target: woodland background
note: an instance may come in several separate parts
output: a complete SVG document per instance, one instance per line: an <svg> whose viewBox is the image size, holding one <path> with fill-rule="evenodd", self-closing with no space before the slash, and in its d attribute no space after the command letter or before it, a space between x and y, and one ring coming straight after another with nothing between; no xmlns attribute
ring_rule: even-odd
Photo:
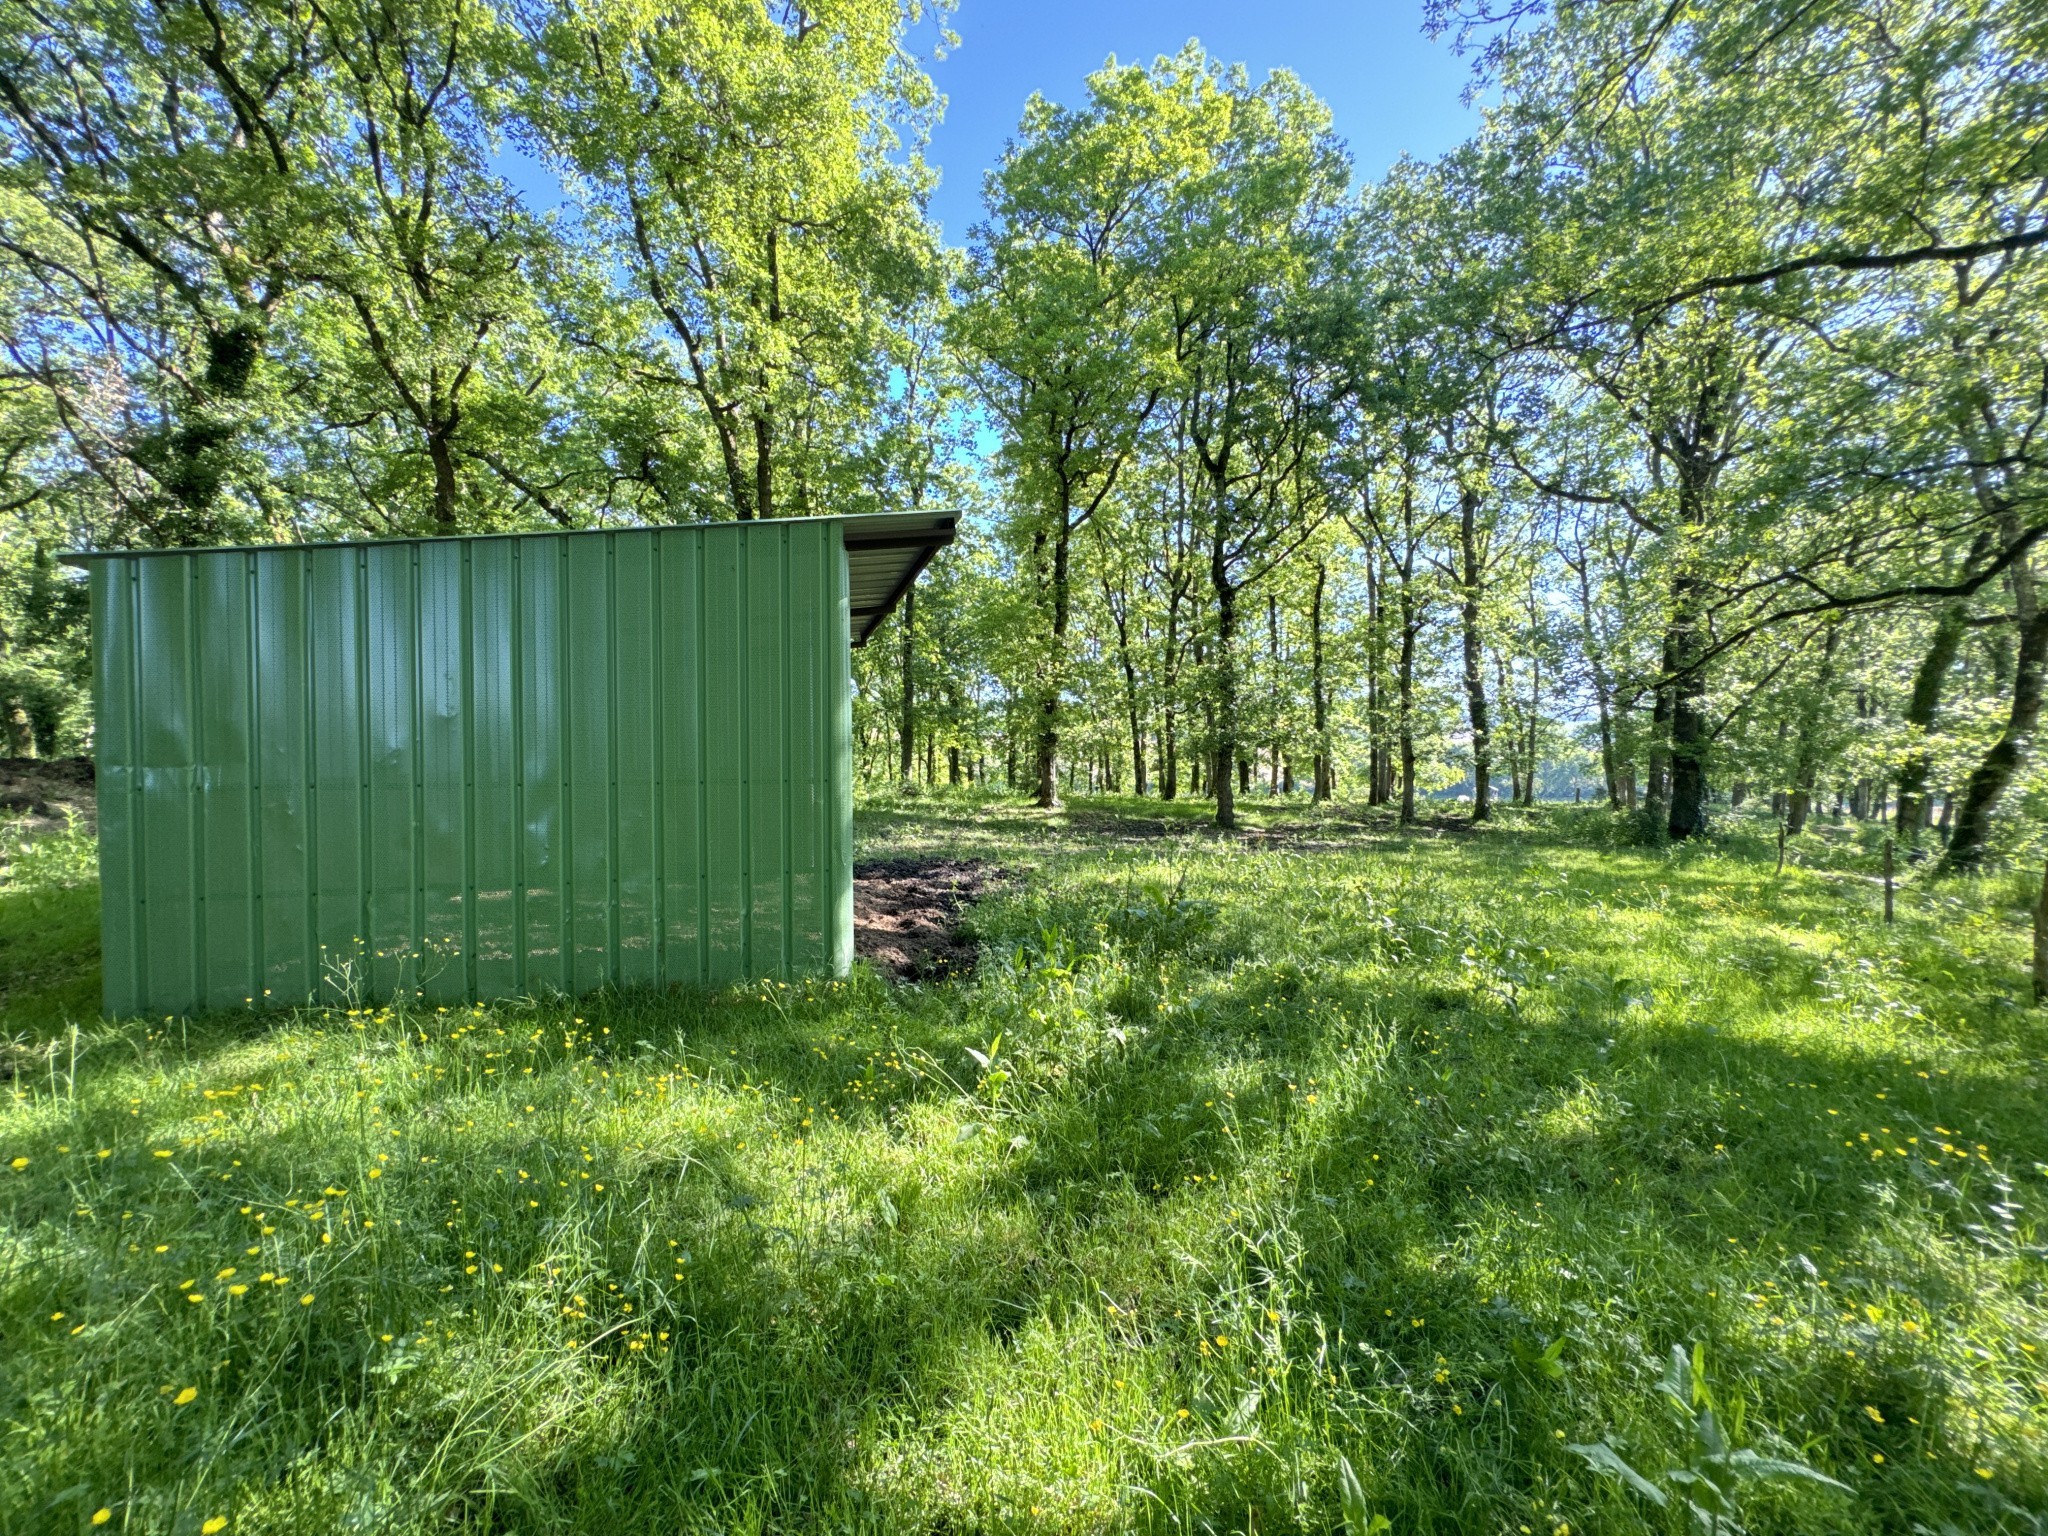
<svg viewBox="0 0 2048 1536"><path fill-rule="evenodd" d="M1284 71L1259 81L1201 50L1103 70L1028 101L964 250L938 239L920 143L943 106L908 41L920 0L65 0L0 0L0 719L16 755L90 748L85 598L58 551L959 507L965 534L857 660L857 756L868 781L1207 798L1226 827L1246 794L1390 803L1408 820L1453 791L1482 819L1499 801L1588 793L1654 839L1698 834L1718 808L1769 804L1795 834L1815 814L1879 817L1954 870L2038 854L2047 784L2034 749L2048 639L2039 593L2048 361L2048 10L2000 0L1430 1L1416 20L1469 54L1487 126L1453 154L1362 183L1315 96Z"/></svg>

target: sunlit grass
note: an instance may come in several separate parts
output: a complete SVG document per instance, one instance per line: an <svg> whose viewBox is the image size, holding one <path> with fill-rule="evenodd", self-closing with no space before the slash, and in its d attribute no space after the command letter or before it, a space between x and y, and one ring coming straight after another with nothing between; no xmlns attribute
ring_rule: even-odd
<svg viewBox="0 0 2048 1536"><path fill-rule="evenodd" d="M10 1096L0 1107L2 1531L515 1531L1334 1531L1340 1455L1397 1532L1683 1529L1566 1449L1604 1437L1653 1470L1684 1451L1651 1389L1671 1344L1705 1344L1709 1379L1747 1444L1802 1458L1851 1486L1759 1489L1747 1516L1758 1532L2033 1531L2048 1503L2048 1277L2035 1210L2048 1195L2042 1014L2024 1007L2021 935L2001 908L1914 886L1888 931L1853 852L1776 877L1769 840L1740 833L1716 848L1629 850L1591 814L1507 818L1496 832L1399 834L1379 820L1255 806L1249 843L1218 842L1193 808L1093 802L1065 814L938 796L864 813L862 847L979 853L1015 875L974 917L985 959L972 981L895 989L877 980L536 1004L98 1024L66 990L97 974L76 891L0 892L0 939L33 977L8 981Z"/></svg>

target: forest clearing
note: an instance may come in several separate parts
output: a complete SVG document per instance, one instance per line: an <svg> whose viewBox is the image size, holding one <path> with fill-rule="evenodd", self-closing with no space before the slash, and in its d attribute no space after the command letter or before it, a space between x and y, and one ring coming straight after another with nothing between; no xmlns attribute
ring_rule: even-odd
<svg viewBox="0 0 2048 1536"><path fill-rule="evenodd" d="M859 858L1006 871L966 916L980 959L968 975L892 984L864 964L847 980L448 1009L384 1005L95 1024L97 919L90 861L53 850L0 893L9 1088L0 1116L0 1205L12 1246L0 1289L10 1391L0 1530L573 1531L1314 1531L1673 1531L1691 1527L1671 1478L1706 1454L1660 1392L1674 1346L1686 1352L1733 1447L1826 1476L1742 1479L1738 1515L1751 1532L2036 1531L2048 1496L2040 1207L2048 1182L2041 1076L2048 1016L2025 1005L2024 879L1903 885L1895 926L1881 923L1874 830L1827 823L1802 836L1784 873L1761 817L1708 842L1631 848L1606 809L1504 812L1493 828L1400 829L1389 814L1254 804L1241 837L1216 834L1200 808L1101 798L1055 813L967 793L865 801ZM1668 1506L1588 1464L1605 1445Z"/></svg>
<svg viewBox="0 0 2048 1536"><path fill-rule="evenodd" d="M669 1536L1222 1536L2048 1536L2048 753L2048 3L2006 0L0 0L0 1536Z"/></svg>

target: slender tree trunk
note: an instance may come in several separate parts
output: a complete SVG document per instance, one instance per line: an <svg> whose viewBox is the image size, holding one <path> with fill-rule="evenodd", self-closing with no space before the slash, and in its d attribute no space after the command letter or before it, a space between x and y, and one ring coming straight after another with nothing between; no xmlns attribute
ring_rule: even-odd
<svg viewBox="0 0 2048 1536"><path fill-rule="evenodd" d="M1541 656L1531 651L1531 682L1526 733L1525 759L1526 767L1523 802L1524 808L1533 808L1536 794L1537 761L1540 742L1539 727L1542 687Z"/></svg>
<svg viewBox="0 0 2048 1536"><path fill-rule="evenodd" d="M1312 797L1315 803L1326 803L1332 798L1333 782L1328 724L1328 702L1326 685L1323 622L1323 606L1328 573L1326 564L1318 560L1311 609L1311 670L1313 725L1316 739L1313 760L1314 784Z"/></svg>
<svg viewBox="0 0 2048 1536"><path fill-rule="evenodd" d="M1464 682L1471 729L1474 781L1472 821L1483 821L1490 817L1491 734L1483 674L1483 650L1480 629L1480 580L1476 520L1480 495L1467 489L1460 494L1461 618Z"/></svg>
<svg viewBox="0 0 2048 1536"><path fill-rule="evenodd" d="M1263 692L1277 706L1281 676L1281 654L1277 598L1269 587L1266 602L1268 626L1268 665L1269 677ZM1277 731L1267 742L1269 796L1278 795L1280 787L1280 760L1281 746Z"/></svg>
<svg viewBox="0 0 2048 1536"><path fill-rule="evenodd" d="M1811 811L1819 764L1821 716L1834 673L1834 659L1840 634L1840 625L1830 624L1812 694L1802 712L1793 777L1786 816L1787 836L1796 836L1803 832Z"/></svg>
<svg viewBox="0 0 2048 1536"><path fill-rule="evenodd" d="M1510 805L1519 804L1522 793L1522 766L1519 733L1510 726L1506 731L1504 739L1504 755L1510 778L1510 793L1508 801ZM1504 711L1511 710L1513 695L1509 664L1504 646L1494 651L1495 673L1493 701Z"/></svg>
<svg viewBox="0 0 2048 1536"><path fill-rule="evenodd" d="M1216 696L1215 760L1216 826L1225 829L1235 829L1235 765L1238 754L1238 682L1236 670L1237 595L1229 575L1224 546L1219 535L1211 544L1211 579L1217 603Z"/></svg>
<svg viewBox="0 0 2048 1536"><path fill-rule="evenodd" d="M1179 749L1176 708L1180 650L1179 627L1179 594L1177 590L1169 595L1162 655L1162 679L1160 760L1160 787L1162 800L1170 802L1177 798L1179 783Z"/></svg>
<svg viewBox="0 0 2048 1536"><path fill-rule="evenodd" d="M2048 1002L2048 872L2044 872L2037 895L2032 924L2032 1000L2037 1006Z"/></svg>
<svg viewBox="0 0 2048 1536"><path fill-rule="evenodd" d="M948 733L955 738L946 746L948 779L949 785L957 787L963 780L961 748L958 744L958 731L957 724L964 716L959 691L949 682L944 689L948 718L953 723Z"/></svg>
<svg viewBox="0 0 2048 1536"><path fill-rule="evenodd" d="M1987 855L1991 820L1999 802L2022 766L2042 708L2044 665L2048 665L2048 608L2034 612L2021 631L2015 659L2012 701L2005 729L1971 775L1953 821L1953 830L1940 870L1947 874L1972 872L1981 868Z"/></svg>
<svg viewBox="0 0 2048 1536"><path fill-rule="evenodd" d="M1147 776L1138 679L1128 635L1129 621L1127 612L1113 614L1117 632L1120 665L1125 685L1126 716L1130 734L1135 793L1142 798L1147 792Z"/></svg>
<svg viewBox="0 0 2048 1536"><path fill-rule="evenodd" d="M773 462L774 430L772 420L765 415L756 415L752 421L755 444L754 483L755 515L761 518L775 517Z"/></svg>
<svg viewBox="0 0 2048 1536"><path fill-rule="evenodd" d="M1959 602L1945 607L1939 614L1929 648L1916 672L1905 714L1905 723L1923 743L1931 732L1937 717L1943 684L1958 655L1967 624L1966 604ZM1911 751L1902 763L1899 776L1897 826L1901 835L1910 843L1917 843L1919 832L1927 823L1930 804L1925 791L1931 764L1930 754L1923 744Z"/></svg>
<svg viewBox="0 0 2048 1536"><path fill-rule="evenodd" d="M1071 536L1068 505L1063 494L1057 511L1059 526L1053 540L1050 596L1052 605L1051 643L1038 711L1036 804L1041 808L1056 808L1059 802L1058 771L1065 646L1070 617L1070 592L1069 583Z"/></svg>
<svg viewBox="0 0 2048 1536"><path fill-rule="evenodd" d="M899 728L900 766L899 779L906 788L913 780L916 727L914 672L914 643L915 589L914 585L905 595L901 621L901 698Z"/></svg>
<svg viewBox="0 0 2048 1536"><path fill-rule="evenodd" d="M1618 811L1623 808L1623 793L1616 750L1609 681L1601 656L1594 623L1588 571L1588 559L1573 567L1578 579L1581 601L1581 621L1590 678L1594 692L1603 777L1610 808Z"/></svg>
<svg viewBox="0 0 2048 1536"><path fill-rule="evenodd" d="M1365 572L1367 591L1366 710L1368 736L1368 768L1367 805L1376 806L1385 803L1386 767L1389 757L1386 745L1387 734L1381 708L1380 685L1384 659L1377 552L1369 541L1365 550Z"/></svg>
<svg viewBox="0 0 2048 1536"><path fill-rule="evenodd" d="M1129 723L1132 747L1132 764L1134 775L1134 793L1142 799L1148 792L1145 740L1137 701L1135 681L1129 687Z"/></svg>
<svg viewBox="0 0 2048 1536"><path fill-rule="evenodd" d="M1419 624L1410 581L1404 580L1400 600L1402 627L1397 673L1397 723L1400 776L1400 822L1410 824L1416 820L1416 757L1414 735L1414 676Z"/></svg>

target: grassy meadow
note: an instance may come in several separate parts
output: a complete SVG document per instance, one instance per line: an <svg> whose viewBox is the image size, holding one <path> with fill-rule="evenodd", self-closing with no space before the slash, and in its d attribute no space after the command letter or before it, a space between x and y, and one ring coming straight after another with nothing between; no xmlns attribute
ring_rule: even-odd
<svg viewBox="0 0 2048 1536"><path fill-rule="evenodd" d="M1735 828L1708 845L1635 849L1597 811L1509 814L1485 832L1254 807L1250 836L1220 841L1193 807L1087 800L1058 815L944 796L863 806L861 852L981 856L1008 874L969 919L985 947L973 977L895 986L862 969L845 982L425 1010L402 1007L101 1023L90 866L53 846L0 888L0 1532L313 1533L1473 1532L2037 1533L2048 1530L2048 1011L2027 1007L2021 881L1903 890L1895 927L1880 924L1869 833L1825 826L1779 875L1767 839ZM1682 1351L1681 1407L1661 1391Z"/></svg>

